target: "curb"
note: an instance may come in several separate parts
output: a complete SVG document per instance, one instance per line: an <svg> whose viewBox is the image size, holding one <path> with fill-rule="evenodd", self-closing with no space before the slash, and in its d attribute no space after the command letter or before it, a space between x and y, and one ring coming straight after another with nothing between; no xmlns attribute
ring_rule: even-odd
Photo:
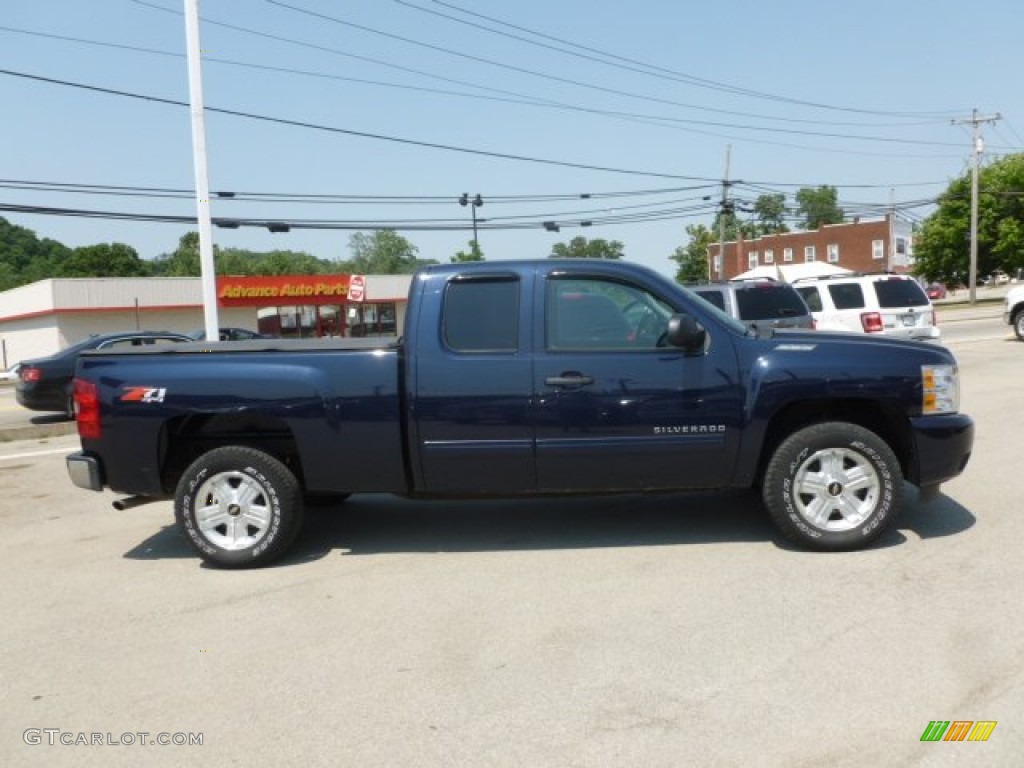
<svg viewBox="0 0 1024 768"><path fill-rule="evenodd" d="M76 421L67 421L48 424L31 425L6 428L0 428L0 443L56 437L75 434L77 430Z"/></svg>

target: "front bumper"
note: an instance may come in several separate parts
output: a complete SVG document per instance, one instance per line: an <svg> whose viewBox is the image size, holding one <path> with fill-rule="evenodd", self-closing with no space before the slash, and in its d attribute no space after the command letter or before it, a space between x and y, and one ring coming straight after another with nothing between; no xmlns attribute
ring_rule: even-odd
<svg viewBox="0 0 1024 768"><path fill-rule="evenodd" d="M916 459L907 479L923 489L930 489L961 474L969 461L973 447L974 431L973 419L964 414L918 416L911 419Z"/></svg>
<svg viewBox="0 0 1024 768"><path fill-rule="evenodd" d="M77 452L66 457L66 465L69 476L73 484L78 487L99 492L104 488L102 468L99 459L81 452Z"/></svg>

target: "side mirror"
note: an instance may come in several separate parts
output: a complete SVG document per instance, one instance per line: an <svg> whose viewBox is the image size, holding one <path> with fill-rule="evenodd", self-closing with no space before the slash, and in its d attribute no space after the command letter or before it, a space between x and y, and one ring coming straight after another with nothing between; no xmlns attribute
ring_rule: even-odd
<svg viewBox="0 0 1024 768"><path fill-rule="evenodd" d="M694 318L686 314L674 314L669 319L667 329L667 342L673 346L680 348L688 355L694 355L702 352L705 346L707 334L705 328L698 323Z"/></svg>

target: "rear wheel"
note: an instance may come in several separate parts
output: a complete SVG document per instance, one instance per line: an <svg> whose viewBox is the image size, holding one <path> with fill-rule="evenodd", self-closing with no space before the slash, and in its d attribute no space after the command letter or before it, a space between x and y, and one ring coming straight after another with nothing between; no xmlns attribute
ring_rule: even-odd
<svg viewBox="0 0 1024 768"><path fill-rule="evenodd" d="M304 512L301 490L293 473L277 459L259 450L238 446L216 448L196 459L183 474L178 484L175 499L175 514L180 531L203 559L214 565L227 568L256 567L266 565L284 553L300 530Z"/></svg>
<svg viewBox="0 0 1024 768"><path fill-rule="evenodd" d="M872 432L857 425L841 422L827 422L806 427L787 438L777 449L769 461L762 489L764 503L774 522L787 537L812 549L837 551L861 548L878 537L894 520L902 506L903 478L899 462L885 441Z"/></svg>
<svg viewBox="0 0 1024 768"><path fill-rule="evenodd" d="M1013 319L1013 328L1018 340L1024 341L1024 309L1017 312Z"/></svg>

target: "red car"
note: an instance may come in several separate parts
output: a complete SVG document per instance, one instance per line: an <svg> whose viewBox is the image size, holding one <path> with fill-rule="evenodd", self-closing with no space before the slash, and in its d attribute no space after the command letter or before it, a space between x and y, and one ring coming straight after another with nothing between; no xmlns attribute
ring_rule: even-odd
<svg viewBox="0 0 1024 768"><path fill-rule="evenodd" d="M947 294L947 289L942 283L934 283L927 286L926 293L929 299L933 300L946 298Z"/></svg>

